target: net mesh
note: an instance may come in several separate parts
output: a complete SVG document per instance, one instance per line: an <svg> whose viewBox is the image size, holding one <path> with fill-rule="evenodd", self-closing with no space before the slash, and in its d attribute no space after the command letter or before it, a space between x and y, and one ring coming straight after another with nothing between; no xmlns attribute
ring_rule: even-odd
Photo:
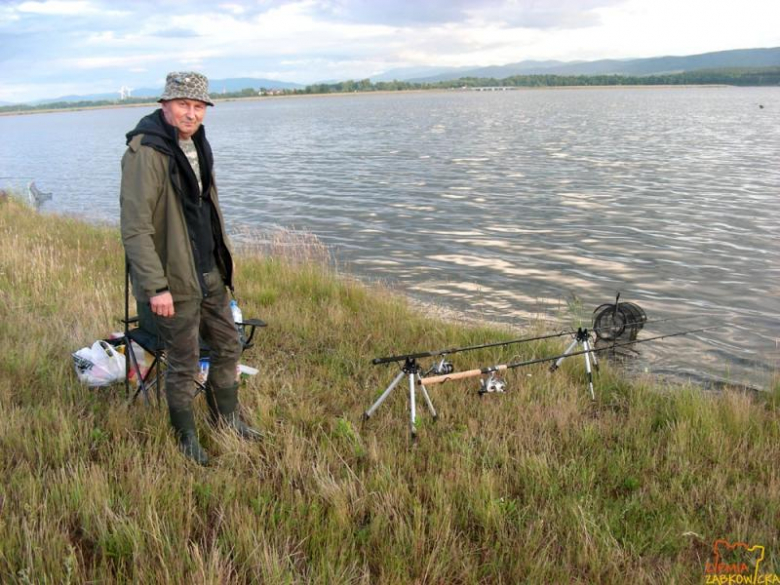
<svg viewBox="0 0 780 585"><path fill-rule="evenodd" d="M635 340L647 320L647 316L643 309L633 302L620 302L618 303L605 304L596 308L594 312L593 330L599 340L610 341L621 339Z"/></svg>

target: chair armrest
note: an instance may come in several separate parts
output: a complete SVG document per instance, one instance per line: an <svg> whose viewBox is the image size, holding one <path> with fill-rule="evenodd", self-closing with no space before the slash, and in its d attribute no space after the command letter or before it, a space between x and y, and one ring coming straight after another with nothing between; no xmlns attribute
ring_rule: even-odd
<svg viewBox="0 0 780 585"><path fill-rule="evenodd" d="M249 333L245 340L243 344L243 350L252 347L253 344L252 341L257 327L266 327L267 325L265 322L259 319L251 318L253 319L248 319L236 324L241 327L249 329Z"/></svg>
<svg viewBox="0 0 780 585"><path fill-rule="evenodd" d="M247 319L240 322L236 324L242 326L261 327L266 327L267 323L259 319L254 318L250 319Z"/></svg>

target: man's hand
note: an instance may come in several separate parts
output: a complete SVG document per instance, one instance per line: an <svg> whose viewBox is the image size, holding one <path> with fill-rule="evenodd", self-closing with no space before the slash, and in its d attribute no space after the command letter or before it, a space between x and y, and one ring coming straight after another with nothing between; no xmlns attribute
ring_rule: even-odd
<svg viewBox="0 0 780 585"><path fill-rule="evenodd" d="M150 298L150 305L152 313L153 313L162 317L174 317L174 304L172 294L168 291L161 293Z"/></svg>

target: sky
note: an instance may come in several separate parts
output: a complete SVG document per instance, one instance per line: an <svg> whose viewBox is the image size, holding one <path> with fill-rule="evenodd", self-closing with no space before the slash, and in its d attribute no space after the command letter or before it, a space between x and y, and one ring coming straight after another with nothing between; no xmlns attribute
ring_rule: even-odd
<svg viewBox="0 0 780 585"><path fill-rule="evenodd" d="M197 70L214 79L237 77L263 78L306 84L329 80L363 79L397 68L423 66L490 66L530 60L590 61L605 58L621 59L694 54L724 50L780 46L780 0L255 0L251 1L141 0L130 2L99 0L0 0L0 102L24 102L38 99L118 91L122 87L162 87L168 71Z"/></svg>

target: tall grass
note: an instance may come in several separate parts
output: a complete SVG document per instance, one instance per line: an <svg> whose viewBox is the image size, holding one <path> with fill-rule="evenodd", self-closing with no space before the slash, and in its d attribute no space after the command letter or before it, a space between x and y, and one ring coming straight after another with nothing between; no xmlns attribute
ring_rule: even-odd
<svg viewBox="0 0 780 585"><path fill-rule="evenodd" d="M208 428L203 401L196 403L203 443L213 456L210 468L196 468L178 453L163 407L127 404L122 387L91 389L79 385L72 370L69 353L119 328L123 302L123 254L117 229L91 226L72 218L42 216L7 198L0 206L0 583L701 583L715 538L765 545L762 573L780 572L780 388L760 397L731 390L711 395L693 387L664 387L647 380L628 380L606 366L597 379L597 402L588 400L580 361L568 360L555 375L542 366L510 371L506 395L477 397L475 383L451 383L429 389L440 416L435 424L420 403L418 441L410 441L405 384L365 423L361 416L398 372L391 367L370 365L373 357L510 338L511 332L476 326L453 325L412 309L402 297L337 276L314 243L302 240L294 257L248 251L238 259L238 294L245 315L264 318L270 325L242 360L261 369L240 390L245 416L268 433L262 444L249 444ZM460 369L560 352L562 340L464 354L456 361Z"/></svg>

